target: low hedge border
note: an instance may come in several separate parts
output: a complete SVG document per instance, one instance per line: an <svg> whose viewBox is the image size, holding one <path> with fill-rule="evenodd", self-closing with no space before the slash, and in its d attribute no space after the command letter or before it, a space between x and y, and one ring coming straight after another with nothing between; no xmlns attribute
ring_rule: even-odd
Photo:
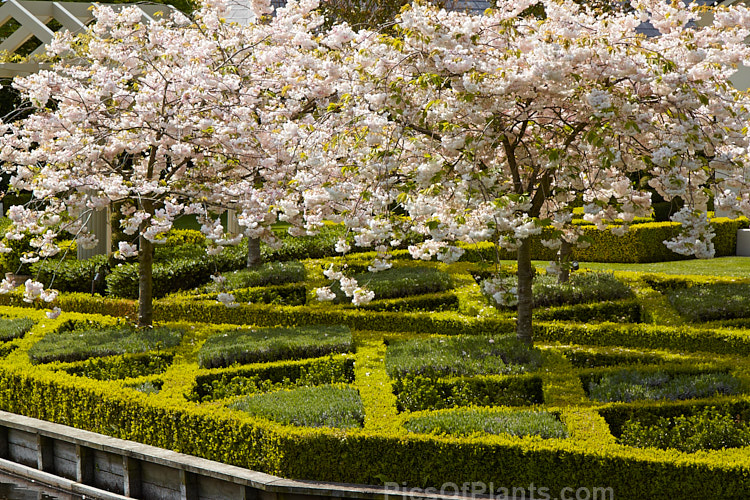
<svg viewBox="0 0 750 500"><path fill-rule="evenodd" d="M351 383L354 379L354 361L349 354L338 355L295 361L280 361L235 368L202 371L196 376L194 386L186 396L189 401L209 401L253 393L257 390L257 381L267 381L274 385L286 388L304 385L316 385L340 383Z"/></svg>
<svg viewBox="0 0 750 500"><path fill-rule="evenodd" d="M615 366L661 365L670 361L675 361L666 353L656 353L652 351L646 352L620 348L619 347L607 348L589 348L577 346L570 346L565 348L561 348L560 352L569 360L573 367L581 369L592 368L601 368Z"/></svg>
<svg viewBox="0 0 750 500"><path fill-rule="evenodd" d="M304 284L294 283L279 285L271 285L259 287L240 288L229 291L235 298L235 301L241 303L258 303L297 306L306 304L307 300L307 289ZM171 298L179 300L216 300L217 294L213 293L192 294L186 293L178 293L170 296Z"/></svg>
<svg viewBox="0 0 750 500"><path fill-rule="evenodd" d="M636 419L648 423L659 417L675 417L681 415L692 415L707 407L720 407L745 421L750 421L750 400L746 398L739 398L735 396L725 396L721 397L676 401L642 401L631 403L609 403L605 406L598 409L598 413L605 419L612 435L618 438L621 434L622 426L627 420Z"/></svg>
<svg viewBox="0 0 750 500"><path fill-rule="evenodd" d="M634 323L641 323L643 313L641 303L637 298L621 300L579 304L545 308L536 308L532 314L535 319L548 321L552 320L586 322L598 321L603 322Z"/></svg>
<svg viewBox="0 0 750 500"><path fill-rule="evenodd" d="M624 447L604 440L594 447L594 435L584 439L586 422L597 424L596 407L572 406L560 412L566 423L578 419L579 430L568 439L511 438L503 435L459 438L443 436L409 435L394 429L341 431L326 429L294 428L251 417L216 405L197 405L176 397L180 387L190 379L185 367L194 367L194 342L206 335L197 324L194 336L185 339L177 352L174 365L160 378L164 383L161 393L146 395L117 383L85 379L29 365L25 352L41 336L59 326L62 320L44 320L41 312L25 309L7 310L12 313L28 315L41 320L29 336L15 341L19 346L0 367L0 408L10 411L120 437L286 477L374 484L384 480L423 486L480 481L504 487L542 485L554 492L570 486L598 485L613 488L616 498L693 498L699 495L712 498L740 498L750 496L750 484L747 480L750 450L739 449L690 454ZM555 393L553 377L543 382L545 394ZM560 357L550 360L550 366L566 362ZM564 400L567 391L559 390L559 400ZM355 384L367 384L367 376ZM750 401L742 396L737 402Z"/></svg>
<svg viewBox="0 0 750 500"><path fill-rule="evenodd" d="M677 233L681 224L670 222L653 222L631 225L623 236L618 236L607 230L601 231L594 226L580 226L585 238L591 243L586 249L574 248L572 255L573 259L583 262L642 263L683 260L691 257L672 252L662 242L673 238ZM710 223L716 235L713 240L717 257L735 255L737 230L750 227L750 222L745 218L732 219L724 218L713 218ZM461 244L465 251L462 260L477 262L493 262L495 258L495 248L490 242L477 244ZM555 260L557 251L543 246L540 241L551 238L553 228L544 228L541 234L531 237L531 257L536 260ZM499 251L501 260L515 260L515 253L503 249Z"/></svg>
<svg viewBox="0 0 750 500"><path fill-rule="evenodd" d="M443 378L436 379L419 375L400 377L393 381L393 391L396 396L397 409L401 412L407 411L434 410L467 406L524 406L544 403L542 378L534 374L521 374L523 375L499 376L495 375Z"/></svg>
<svg viewBox="0 0 750 500"><path fill-rule="evenodd" d="M459 300L456 294L452 292L439 292L392 299L387 299L373 300L372 302L358 306L354 306L350 304L345 304L340 307L346 309L352 309L365 311L388 312L447 311L454 310L458 310L459 304Z"/></svg>
<svg viewBox="0 0 750 500"><path fill-rule="evenodd" d="M627 272L616 272L616 276L627 283L633 291L637 301L641 304L642 318L642 323L659 324L674 326L686 323L671 304L666 296L654 289L644 277L651 276L648 274L644 275L639 273Z"/></svg>
<svg viewBox="0 0 750 500"><path fill-rule="evenodd" d="M69 363L61 363L53 368L74 375L100 380L111 380L140 377L160 374L164 372L172 362L174 357L173 353L143 353L137 354L111 356L99 358L91 358L84 361Z"/></svg>

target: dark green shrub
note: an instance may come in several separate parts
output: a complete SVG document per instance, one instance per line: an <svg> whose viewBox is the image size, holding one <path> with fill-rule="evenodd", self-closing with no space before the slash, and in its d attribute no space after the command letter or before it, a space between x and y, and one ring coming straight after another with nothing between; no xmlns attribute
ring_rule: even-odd
<svg viewBox="0 0 750 500"><path fill-rule="evenodd" d="M235 299L235 303L240 304L270 304L292 306L306 305L307 301L307 288L304 283L291 283L289 284L237 289L230 292ZM177 300L198 301L216 301L217 297L217 292L193 294L190 292L178 292L169 296L169 299Z"/></svg>
<svg viewBox="0 0 750 500"><path fill-rule="evenodd" d="M305 268L303 264L296 261L290 262L271 262L262 264L260 267L253 269L243 269L224 274L225 281L223 286L217 283L212 283L206 286L206 292L219 292L225 290L234 290L243 288L262 287L270 285L281 285L300 282L305 280L306 276Z"/></svg>
<svg viewBox="0 0 750 500"><path fill-rule="evenodd" d="M153 292L155 297L161 297L174 291L193 289L210 281L210 276L225 271L242 268L246 262L246 250L241 247L226 247L223 252L217 255L207 255L204 249L197 255L194 246L185 245L191 248L172 249L176 252L174 258L155 263L153 267ZM133 263L116 266L106 278L108 295L133 299L138 297L138 265ZM189 255L179 255L180 251Z"/></svg>
<svg viewBox="0 0 750 500"><path fill-rule="evenodd" d="M560 421L558 416L547 411L537 410L500 411L485 409L472 408L447 411L408 419L403 426L410 432L431 434L465 436L479 433L500 434L507 434L515 436L538 436L544 438L567 438L568 434L564 425Z"/></svg>
<svg viewBox="0 0 750 500"><path fill-rule="evenodd" d="M347 234L343 225L325 225L320 229L319 233L313 236L292 236L287 233L279 234L281 245L276 248L272 248L265 244L261 244L261 256L264 261L290 261L308 259L318 259L340 255L335 250L336 242ZM423 241L424 236L411 232L401 237L401 243L397 248L404 249L411 245ZM352 245L354 252L369 250Z"/></svg>
<svg viewBox="0 0 750 500"><path fill-rule="evenodd" d="M234 290L231 292L237 303L254 303L271 304L293 306L305 305L307 301L307 289L305 285L292 283L292 284L254 288L249 288Z"/></svg>
<svg viewBox="0 0 750 500"><path fill-rule="evenodd" d="M22 337L34 326L35 322L28 318L0 318L0 341L8 341L13 339Z"/></svg>
<svg viewBox="0 0 750 500"><path fill-rule="evenodd" d="M12 343L8 342L2 342L4 343L0 343L0 359L4 359L5 358L12 352L16 349L18 348L18 346Z"/></svg>
<svg viewBox="0 0 750 500"><path fill-rule="evenodd" d="M442 292L451 288L451 279L449 274L434 268L418 266L406 266L402 267L395 267L382 271L374 273L369 272L352 276L357 280L359 285L373 291L376 299L391 299L416 295ZM331 288L337 296L336 302L349 301L340 289L339 284L335 283Z"/></svg>
<svg viewBox="0 0 750 500"><path fill-rule="evenodd" d="M642 319L642 307L638 299L633 298L621 300L578 304L541 308L537 308L533 311L534 319L545 320L573 321L582 323L599 322L634 323L640 323Z"/></svg>
<svg viewBox="0 0 750 500"><path fill-rule="evenodd" d="M410 297L404 297L393 299L376 299L366 304L362 304L358 306L348 305L342 306L348 308L355 308L359 310L386 312L427 311L444 311L457 310L459 306L459 299L453 292L440 292L432 294L426 294Z"/></svg>
<svg viewBox="0 0 750 500"><path fill-rule="evenodd" d="M750 298L750 284L738 283L734 284L719 283L706 285L693 286L688 288L667 290L666 293L672 306L683 316L691 321L708 321L750 317L750 309L748 305Z"/></svg>
<svg viewBox="0 0 750 500"><path fill-rule="evenodd" d="M277 247L271 247L261 243L261 256L264 261L289 261L302 260L307 258L311 258L315 259L328 257L336 255L335 248L336 242L345 235L345 230L343 226L337 225L326 225L321 229L317 235L311 236L304 235L300 236L292 236L286 233L280 234L281 244Z"/></svg>
<svg viewBox="0 0 750 500"><path fill-rule="evenodd" d="M63 292L77 292L90 293L92 289L92 283L97 273L108 268L108 258L104 255L97 255L85 260L78 260L73 256L60 260L49 260L37 262L31 266L31 272L35 275L37 280L45 284L52 283L51 287ZM95 285L94 292L101 293L105 291L105 280L103 276Z"/></svg>
<svg viewBox="0 0 750 500"><path fill-rule="evenodd" d="M88 359L60 369L70 374L100 380L113 380L159 374L165 372L171 364L174 356L170 353L151 353L147 354L139 354Z"/></svg>
<svg viewBox="0 0 750 500"><path fill-rule="evenodd" d="M7 253L0 253L0 271L2 274L9 273L26 276L31 275L31 264L21 262L21 258L24 253L36 250L30 244L32 237L28 234L19 240L4 238L3 243L12 251Z"/></svg>
<svg viewBox="0 0 750 500"><path fill-rule="evenodd" d="M200 366L206 368L226 367L236 363L254 363L288 359L299 359L324 356L331 353L344 353L352 351L352 337L350 329L345 326L310 326L306 327L245 329L224 332L209 338L201 348L198 355Z"/></svg>
<svg viewBox="0 0 750 500"><path fill-rule="evenodd" d="M639 400L680 400L707 397L718 395L728 395L740 393L742 389L740 381L728 373L705 373L691 374L687 373L673 374L662 371L643 372L636 370L623 370L615 373L605 375L597 382L593 381L589 382L587 390L589 397L594 400L607 402L616 401L629 402Z"/></svg>
<svg viewBox="0 0 750 500"><path fill-rule="evenodd" d="M154 258L154 263L163 263L178 259L192 259L197 260L204 259L208 256L205 244L197 243L190 243L187 242L173 245L166 244L160 245L155 245ZM227 250L234 247L228 247ZM137 259L132 262L137 262Z"/></svg>
<svg viewBox="0 0 750 500"><path fill-rule="evenodd" d="M357 390L349 386L323 385L324 386L299 388L288 391L284 390L245 398L231 405L232 408L286 424L311 427L355 428L362 427L364 421L364 409L361 399Z"/></svg>
<svg viewBox="0 0 750 500"><path fill-rule="evenodd" d="M397 398L397 408L399 412L408 411L435 410L466 406L522 406L544 403L542 380L539 376L521 375L502 377L465 377L445 379L439 379L417 375L398 378L393 383L393 391Z"/></svg>
<svg viewBox="0 0 750 500"><path fill-rule="evenodd" d="M100 322L87 319L68 319L64 321L56 328L55 333L61 333L77 331L95 330L100 328L103 326ZM118 319L117 323L119 326L120 322Z"/></svg>
<svg viewBox="0 0 750 500"><path fill-rule="evenodd" d="M113 326L100 329L80 330L48 334L29 349L29 358L33 364L46 363L54 361L81 361L94 357L110 356L128 353L137 353L165 349L176 346L180 343L183 331L165 327L137 329L129 326Z"/></svg>
<svg viewBox="0 0 750 500"><path fill-rule="evenodd" d="M394 379L408 375L423 375L427 377L436 377L490 374L511 374L533 370L541 365L541 355L538 349L531 348L513 336L498 337L476 336L458 336L453 337L401 340L391 342L386 352L385 365L388 375Z"/></svg>
<svg viewBox="0 0 750 500"><path fill-rule="evenodd" d="M653 425L644 425L636 420L629 420L623 425L622 434L619 440L621 444L642 448L651 447L663 449L674 449L690 453L703 450L712 450L742 447L750 445L750 423L738 420L731 415L725 414L712 407L688 416L683 415L669 418L660 417Z"/></svg>

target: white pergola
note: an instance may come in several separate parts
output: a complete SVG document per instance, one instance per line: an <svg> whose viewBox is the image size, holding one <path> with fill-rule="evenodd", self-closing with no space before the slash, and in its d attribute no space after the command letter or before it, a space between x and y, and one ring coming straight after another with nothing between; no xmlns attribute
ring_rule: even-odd
<svg viewBox="0 0 750 500"><path fill-rule="evenodd" d="M91 2L66 2L22 0L5 0L0 7L0 27L13 19L20 25L13 33L0 43L0 50L13 54L30 39L35 38L42 44L29 55L43 55L45 51L45 45L52 41L55 32L47 26L54 19L62 28L74 33L83 31L86 25L93 20L92 8L95 4ZM9 78L28 75L40 69L44 66L34 62L14 63L0 63L0 78ZM116 10L126 6L135 5L143 12L144 21L152 20L157 12L165 12L174 8L168 5L158 4L138 3L140 4L108 4Z"/></svg>

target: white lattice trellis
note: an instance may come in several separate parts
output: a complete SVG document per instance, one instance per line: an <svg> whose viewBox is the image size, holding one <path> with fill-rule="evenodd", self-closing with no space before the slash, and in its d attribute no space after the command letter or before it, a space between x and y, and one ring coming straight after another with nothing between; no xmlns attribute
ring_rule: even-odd
<svg viewBox="0 0 750 500"><path fill-rule="evenodd" d="M12 0L5 0L0 7L0 26L4 25L13 19L19 25L17 29L0 43L0 50L13 54L29 40L35 37L41 44L30 55L44 54L45 45L52 40L54 33L48 26L53 19L64 29L74 32L82 31L86 25L93 20L92 8L95 3L87 2L59 2ZM40 64L32 62L23 63L0 63L0 78L9 78L19 75L27 75L40 69ZM148 20L153 18L157 12L167 12L173 8L167 5L143 3L137 5L143 13L144 19ZM113 8L118 9L131 4L112 4Z"/></svg>

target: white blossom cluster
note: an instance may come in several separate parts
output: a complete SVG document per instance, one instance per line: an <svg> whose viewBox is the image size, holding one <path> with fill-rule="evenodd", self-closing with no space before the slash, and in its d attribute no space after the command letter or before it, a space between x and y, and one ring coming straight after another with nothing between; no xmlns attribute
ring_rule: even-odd
<svg viewBox="0 0 750 500"><path fill-rule="evenodd" d="M492 277L484 280L481 285L482 291L486 296L490 297L497 305L505 307L513 307L517 305L518 301L518 290L514 279L506 277Z"/></svg>
<svg viewBox="0 0 750 500"><path fill-rule="evenodd" d="M707 258L713 254L712 231L704 214L713 187L716 206L733 215L750 215L749 147L750 96L732 89L730 77L749 57L750 9L742 4L712 7L714 22L700 26L701 7L653 0L638 0L631 9L600 14L571 0L540 0L546 16L532 23L517 15L534 2L501 0L484 15L445 11L427 3L413 3L400 14L394 36L340 24L328 28L315 0L290 1L274 13L269 0L250 1L246 25L225 21L230 5L223 0L212 0L199 6L192 21L180 14L145 23L138 9L97 6L83 43L62 29L48 48L56 59L51 69L16 80L14 85L36 108L34 114L3 126L0 155L12 187L33 192L35 204L10 208L9 241L32 236L32 251L22 257L26 264L57 255L56 237L64 231L76 235L82 248L97 244L85 221L94 211L119 204L121 226L134 239L119 246L118 257L143 257L131 241L159 244L178 216L197 215L211 254L248 236L278 246L272 224L287 221L290 235L314 234L328 221L344 224L348 235L337 242L334 250L345 255L354 247L377 249L370 271L390 268L389 250L415 231L422 242L408 247L414 259L456 262L470 243L490 241L507 250L527 252L529 240L549 228L543 244L556 249L562 240L580 245L582 232L573 222L573 208L583 201L584 220L623 235L634 218L651 214L651 187L666 200L681 199L686 207L673 217L682 232L666 244L675 251ZM340 272L328 272L355 305L371 301L374 294ZM490 280L485 292L509 305L514 294ZM222 225L216 214L232 209L238 226ZM648 21L661 35L644 39L637 29ZM327 287L315 290L319 300L334 300L334 293ZM27 290L29 300L42 298L41 288L32 283ZM224 291L218 300L232 307L237 301Z"/></svg>

